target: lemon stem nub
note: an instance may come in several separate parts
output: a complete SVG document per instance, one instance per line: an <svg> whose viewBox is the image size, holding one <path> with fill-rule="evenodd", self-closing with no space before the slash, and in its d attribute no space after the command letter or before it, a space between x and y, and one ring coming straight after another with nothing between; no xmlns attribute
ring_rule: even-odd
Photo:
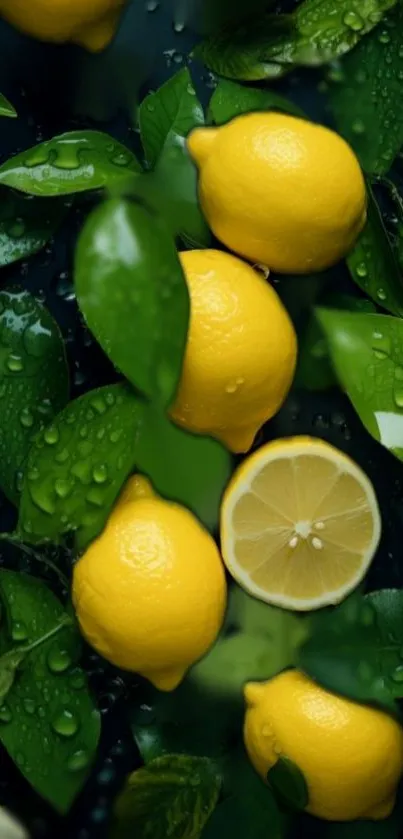
<svg viewBox="0 0 403 839"><path fill-rule="evenodd" d="M189 152L192 158L196 163L199 168L205 161L210 154L218 133L218 129L210 127L206 128L197 128L191 132L187 140L187 144Z"/></svg>

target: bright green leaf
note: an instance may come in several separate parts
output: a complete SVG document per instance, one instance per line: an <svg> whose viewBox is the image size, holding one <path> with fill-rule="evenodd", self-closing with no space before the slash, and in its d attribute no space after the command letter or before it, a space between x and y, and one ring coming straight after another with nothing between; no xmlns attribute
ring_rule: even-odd
<svg viewBox="0 0 403 839"><path fill-rule="evenodd" d="M187 335L189 312L189 296L186 282L172 238L163 220L139 200L111 199L95 209L88 219L80 236L75 258L75 280L78 303L89 327L112 361L143 394L169 404L174 396L181 370Z"/></svg>
<svg viewBox="0 0 403 839"><path fill-rule="evenodd" d="M112 137L99 131L80 130L64 133L16 155L0 166L0 183L26 193L42 197L50 197L66 195L112 186L125 182L129 175L141 171L141 167L132 152Z"/></svg>
<svg viewBox="0 0 403 839"><path fill-rule="evenodd" d="M372 436L397 456L403 457L403 320L391 316L375 314L359 314L328 309L316 309L317 316L326 338L333 366L342 389L346 392L362 422Z"/></svg>
<svg viewBox="0 0 403 839"><path fill-rule="evenodd" d="M133 469L136 458L136 443L141 415L141 406L135 394L123 383L91 391L72 402L56 417L53 423L37 435L29 455L21 499L18 529L20 538L27 542L35 543L46 539L58 542L64 533L75 530L78 548L82 548L100 532L125 480Z"/></svg>
<svg viewBox="0 0 403 839"><path fill-rule="evenodd" d="M0 395L2 402L2 410L0 418L0 486L12 502L18 503L22 469L34 437L68 401L68 371L63 341L58 327L48 311L26 291L2 291L0 295Z"/></svg>
<svg viewBox="0 0 403 839"><path fill-rule="evenodd" d="M383 222L382 215L371 190L368 184L368 194L369 198L367 223L354 248L347 258L347 262L352 278L356 284L378 304L393 314L403 316L403 279L389 238Z"/></svg>
<svg viewBox="0 0 403 839"><path fill-rule="evenodd" d="M253 111L264 111L275 110L303 117L304 115L300 108L291 101L268 89L254 88L241 85L226 79L220 79L210 101L209 108L209 120L217 125L224 124L236 116Z"/></svg>
<svg viewBox="0 0 403 839"><path fill-rule="evenodd" d="M360 702L378 705L393 714L397 714L397 708L391 691L385 682L380 662L383 656L388 653L389 641L383 629L379 631L376 621L375 609L359 593L351 596L339 606L319 613L311 618L311 634L298 650L297 666L326 688Z"/></svg>
<svg viewBox="0 0 403 839"><path fill-rule="evenodd" d="M30 196L24 196L3 187L0 192L0 267L4 266L25 258L41 250L54 234L69 209L64 202L53 199L35 199Z"/></svg>
<svg viewBox="0 0 403 839"><path fill-rule="evenodd" d="M85 674L76 664L80 649L77 632L73 626L67 626L65 622L71 622L58 600L42 582L24 574L0 570L0 595L6 610L9 635L13 644L20 640L25 650L31 645L31 651L25 655L23 665L12 685L6 701L0 708L0 739L19 769L38 793L63 814L67 811L86 780L98 743L100 732L100 719L87 688Z"/></svg>
<svg viewBox="0 0 403 839"><path fill-rule="evenodd" d="M155 92L148 95L140 105L139 118L141 136L148 164L153 171L142 179L135 187L139 190L143 187L145 198L149 197L165 217L174 235L180 235L195 246L206 247L210 243L211 235L200 209L197 196L197 173L196 168L187 151L185 140L191 130L196 127L204 124L203 108L197 98L189 71L184 67Z"/></svg>
<svg viewBox="0 0 403 839"><path fill-rule="evenodd" d="M297 372L294 381L296 387L303 388L314 391L324 390L337 385L337 378L332 366L326 339L316 317L312 315L299 341ZM325 297L323 305L354 312L367 312L372 313L376 312L376 308L372 302L365 298L357 298L350 295L333 293Z"/></svg>
<svg viewBox="0 0 403 839"><path fill-rule="evenodd" d="M14 107L4 95L0 93L0 116L4 117L13 118L17 118L17 113Z"/></svg>
<svg viewBox="0 0 403 839"><path fill-rule="evenodd" d="M131 839L134 835L140 839L166 839L168 831L170 839L199 839L204 826L217 803L220 787L220 780L214 764L207 758L171 754L151 761L147 766L136 771L129 777L126 787L118 798L115 807L115 819L112 829L112 839Z"/></svg>
<svg viewBox="0 0 403 839"><path fill-rule="evenodd" d="M164 497L183 504L193 511L208 528L214 529L218 521L221 497L230 474L232 459L227 450L218 442L210 438L192 434L176 426L157 409L153 405L145 406L142 425L137 445L136 464L140 470L149 476L157 491Z"/></svg>
<svg viewBox="0 0 403 839"><path fill-rule="evenodd" d="M248 81L270 78L277 78L297 66L315 66L324 64L341 56L353 48L364 35L371 31L382 18L383 14L395 5L396 0L339 0L335 6L334 0L302 0L292 15L265 15L256 17L234 29L227 29L205 41L195 52L211 70L230 78Z"/></svg>
<svg viewBox="0 0 403 839"><path fill-rule="evenodd" d="M382 174L388 171L403 144L403 116L402 109L396 106L403 96L403 55L401 34L403 26L403 5L398 2L396 10L385 18L384 22L359 44L342 64L341 73L330 92L330 101L336 120L337 129L350 143L356 152L365 171L372 174ZM389 7L395 4L389 2Z"/></svg>

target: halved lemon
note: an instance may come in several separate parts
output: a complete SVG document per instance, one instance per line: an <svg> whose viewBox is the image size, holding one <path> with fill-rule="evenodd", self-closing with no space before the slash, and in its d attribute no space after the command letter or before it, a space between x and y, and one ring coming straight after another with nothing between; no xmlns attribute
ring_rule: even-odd
<svg viewBox="0 0 403 839"><path fill-rule="evenodd" d="M244 461L233 477L226 491L221 510L221 548L224 561L231 574L245 590L264 601L294 610L310 610L339 602L363 579L377 548L381 532L381 518L373 486L363 471L345 454L319 439L307 437L279 439L266 445Z"/></svg>

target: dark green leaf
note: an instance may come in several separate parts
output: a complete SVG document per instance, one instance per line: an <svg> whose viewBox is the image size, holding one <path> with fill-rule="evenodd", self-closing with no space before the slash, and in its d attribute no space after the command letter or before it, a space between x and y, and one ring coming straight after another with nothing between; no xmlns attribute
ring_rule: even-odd
<svg viewBox="0 0 403 839"><path fill-rule="evenodd" d="M203 108L197 98L188 69L182 69L154 93L149 94L142 103L139 110L140 130L148 164L154 172L141 179L144 183L144 196L148 195L167 220L174 235L180 235L197 246L206 247L210 243L211 235L200 209L197 197L197 170L187 151L185 139L192 129L204 124ZM136 186L140 190L140 182Z"/></svg>
<svg viewBox="0 0 403 839"><path fill-rule="evenodd" d="M67 811L83 785L97 747L100 731L100 719L89 694L84 673L75 665L80 648L75 627L65 625L68 618L60 603L42 582L23 574L0 570L0 594L6 609L9 633L13 644L23 642L23 650L31 645L32 649L25 657L11 688L5 704L0 709L0 739L20 770L40 795L62 813Z"/></svg>
<svg viewBox="0 0 403 839"><path fill-rule="evenodd" d="M75 279L78 302L90 329L113 362L143 394L169 404L174 396L181 371L189 318L189 296L186 282L171 235L162 219L139 200L112 199L97 207L90 216L81 234L76 252Z"/></svg>
<svg viewBox="0 0 403 839"><path fill-rule="evenodd" d="M112 506L125 480L132 470L136 459L136 439L142 409L135 394L123 383L90 391L70 404L55 418L54 422L37 436L29 455L21 499L18 529L21 539L34 543L46 539L58 542L63 534L71 530L76 531L77 547L82 548L101 531Z"/></svg>
<svg viewBox="0 0 403 839"><path fill-rule="evenodd" d="M182 503L193 511L208 528L214 529L218 521L221 496L229 477L231 466L231 456L221 444L211 438L195 435L181 429L169 421L162 412L150 405L145 407L142 426L136 452L136 466L149 476L157 491L164 497Z"/></svg>
<svg viewBox="0 0 403 839"><path fill-rule="evenodd" d="M228 788L228 797L215 809L202 834L202 839L225 839L229 837L233 839L278 839L281 835L281 824L280 815L273 793L252 768L245 754L229 754L227 777L224 777L224 786Z"/></svg>
<svg viewBox="0 0 403 839"><path fill-rule="evenodd" d="M403 114L401 108L396 108L396 103L401 101L403 94L403 55L401 34L403 25L403 5L399 2L395 12L387 16L382 25L365 38L343 63L341 73L330 92L330 101L336 120L338 130L350 143L356 152L364 169L370 174L382 174L388 171L394 159L403 145Z"/></svg>
<svg viewBox="0 0 403 839"><path fill-rule="evenodd" d="M205 687L188 676L174 692L160 692L147 684L143 687L140 702L137 694L131 710L131 724L133 735L143 760L147 763L157 757L174 752L177 753L220 758L233 746L234 738L239 738L244 714L244 702L240 694L236 699L211 692L206 685Z"/></svg>
<svg viewBox="0 0 403 839"><path fill-rule="evenodd" d="M299 343L298 363L294 386L314 391L319 390L324 390L337 385L337 379L331 363L326 339L316 317L312 315ZM335 293L325 297L324 304L339 309L356 312L367 312L372 313L376 312L376 308L371 301L364 298L356 298L349 295Z"/></svg>
<svg viewBox="0 0 403 839"><path fill-rule="evenodd" d="M297 116L305 116L300 108L291 101L270 90L247 87L225 79L220 80L209 103L209 120L217 125L224 124L236 116L253 111L279 110Z"/></svg>
<svg viewBox="0 0 403 839"><path fill-rule="evenodd" d="M353 250L347 258L347 262L352 278L360 288L370 296L378 304L393 314L403 316L403 279L390 241L384 225L381 213L371 190L368 185L369 202L367 223Z"/></svg>
<svg viewBox="0 0 403 839"><path fill-rule="evenodd" d="M204 826L217 802L220 788L220 781L213 763L207 758L171 754L154 760L145 767L138 770L129 777L126 787L117 800L115 810L115 822L112 829L112 839L131 839L134 835L140 839L166 839L167 835L172 839L199 839Z"/></svg>
<svg viewBox="0 0 403 839"><path fill-rule="evenodd" d="M366 595L366 601L373 609L375 613L375 619L377 643L375 650L378 657L378 667L383 676L386 686L394 697L403 698L403 590L391 589L384 589Z"/></svg>
<svg viewBox="0 0 403 839"><path fill-rule="evenodd" d="M13 106L3 94L0 94L0 116L11 118L17 118L17 112Z"/></svg>
<svg viewBox="0 0 403 839"><path fill-rule="evenodd" d="M18 501L20 485L19 473L24 465L33 438L68 401L68 371L63 341L58 327L48 311L26 291L2 291L0 295L0 395L2 402L0 421L0 486L13 503Z"/></svg>
<svg viewBox="0 0 403 839"><path fill-rule="evenodd" d="M303 0L293 14L280 16L266 15L252 20L233 30L227 29L205 41L195 52L210 69L224 76L247 81L268 78L277 78L298 65L307 66L317 66L333 60L351 50L365 34L371 31L382 18L383 14L395 5L396 0L341 0L335 5L334 0Z"/></svg>
<svg viewBox="0 0 403 839"><path fill-rule="evenodd" d="M80 130L66 133L44 142L11 158L0 166L0 183L26 193L42 197L49 197L67 195L112 186L127 179L128 175L141 171L141 167L132 152L112 137L99 131Z"/></svg>
<svg viewBox="0 0 403 839"><path fill-rule="evenodd" d="M360 595L354 594L338 607L319 613L311 619L311 635L298 651L298 667L329 690L346 696L360 702L375 704L395 714L397 710L392 694L385 682L380 663L381 658L388 652L389 640L377 629L375 609Z"/></svg>
<svg viewBox="0 0 403 839"><path fill-rule="evenodd" d="M371 435L383 445L399 457L403 457L403 320L391 316L375 314L359 314L328 309L317 309L317 314L321 327L325 334L333 366L342 389L345 390L361 420Z"/></svg>
<svg viewBox="0 0 403 839"><path fill-rule="evenodd" d="M3 187L0 192L0 267L25 258L39 251L51 238L59 226L68 209L65 203L54 199L36 199L31 196L23 196Z"/></svg>
<svg viewBox="0 0 403 839"><path fill-rule="evenodd" d="M270 786L282 803L294 810L304 810L309 801L308 788L303 774L297 765L285 756L281 756L273 767L268 772L267 779Z"/></svg>

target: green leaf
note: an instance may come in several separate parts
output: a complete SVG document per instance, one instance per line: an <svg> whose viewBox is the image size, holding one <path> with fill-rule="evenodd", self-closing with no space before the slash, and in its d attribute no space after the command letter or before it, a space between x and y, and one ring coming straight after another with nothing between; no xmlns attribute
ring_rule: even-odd
<svg viewBox="0 0 403 839"><path fill-rule="evenodd" d="M316 309L317 317L326 337L331 358L339 383L350 399L359 417L370 434L384 446L399 457L403 457L403 320L391 316L375 314L359 314L328 309Z"/></svg>
<svg viewBox="0 0 403 839"><path fill-rule="evenodd" d="M0 192L0 267L7 265L26 258L42 249L54 234L69 209L65 203L54 199L34 199L30 196L23 196L3 187Z"/></svg>
<svg viewBox="0 0 403 839"><path fill-rule="evenodd" d="M221 497L229 477L232 460L231 456L221 444L211 438L192 434L176 426L160 411L150 404L144 407L143 419L136 454L136 464L140 470L149 476L156 490L164 497L185 505L194 512L209 529L214 529L218 521Z"/></svg>
<svg viewBox="0 0 403 839"><path fill-rule="evenodd" d="M141 414L141 407L135 394L123 383L91 391L72 402L57 416L52 424L38 434L30 451L21 497L18 534L23 541L34 543L47 539L58 543L65 532L76 531L76 544L81 550L100 532L125 480L132 471L136 458L136 442Z"/></svg>
<svg viewBox="0 0 403 839"><path fill-rule="evenodd" d="M309 801L308 787L303 774L297 765L286 756L281 756L273 767L268 772L267 778L269 785L278 797L280 801L288 807L294 810L304 810Z"/></svg>
<svg viewBox="0 0 403 839"><path fill-rule="evenodd" d="M115 822L112 829L112 839L131 839L134 835L140 839L166 839L168 830L170 839L199 839L204 826L217 802L220 788L220 779L217 775L215 765L207 758L171 754L154 760L145 767L138 770L129 777L126 787L117 800L115 808Z"/></svg>
<svg viewBox="0 0 403 839"><path fill-rule="evenodd" d="M189 71L185 68L181 70L155 92L148 95L141 104L139 110L139 119L141 136L148 164L153 171L142 179L144 183L144 195L152 200L154 204L166 218L174 235L179 235L198 246L207 247L211 240L211 235L200 209L197 196L197 170L188 153L185 140L190 131L196 127L204 124L204 116L202 107L196 95ZM136 188L140 189L140 183L136 183Z"/></svg>
<svg viewBox="0 0 403 839"><path fill-rule="evenodd" d="M312 315L304 332L299 342L299 348L297 370L294 382L294 386L314 391L324 390L338 385L337 379L331 363L326 339L316 317ZM376 308L372 302L364 298L357 298L350 295L333 293L325 297L323 305L354 312L363 312L376 313Z"/></svg>
<svg viewBox="0 0 403 839"><path fill-rule="evenodd" d="M338 607L319 613L311 618L311 635L298 651L297 666L329 690L346 696L356 701L377 705L394 714L398 711L391 691L385 682L380 663L382 657L389 652L390 640L377 628L375 608L359 594L354 594Z"/></svg>
<svg viewBox="0 0 403 839"><path fill-rule="evenodd" d="M403 590L393 589L384 589L367 594L365 600L373 609L375 613L376 639L376 646L375 650L378 660L378 667L383 676L386 687L395 698L403 698Z"/></svg>
<svg viewBox="0 0 403 839"><path fill-rule="evenodd" d="M143 394L169 404L174 396L181 371L183 355L186 343L189 314L189 296L186 282L172 238L163 220L139 200L111 199L95 209L87 221L79 239L75 261L75 280L78 303L89 327L111 360Z"/></svg>
<svg viewBox="0 0 403 839"><path fill-rule="evenodd" d="M141 171L140 165L131 151L110 136L99 131L79 130L60 135L16 155L0 166L0 183L26 193L42 197L50 197L66 195L107 187L111 187L120 182L125 182L129 175Z"/></svg>
<svg viewBox="0 0 403 839"><path fill-rule="evenodd" d="M245 754L229 754L227 778L224 778L224 785L228 787L228 796L216 808L208 822L202 834L202 839L223 839L227 837L235 839L279 839L282 833L280 815L273 793L252 768Z"/></svg>
<svg viewBox="0 0 403 839"><path fill-rule="evenodd" d="M343 63L341 74L337 74L338 80L330 91L330 101L335 117L338 130L350 143L356 152L365 171L372 174L382 174L388 171L403 144L403 115L401 109L395 107L403 95L403 55L401 33L403 25L403 6L399 2L395 11L386 17L382 25L365 38Z"/></svg>
<svg viewBox="0 0 403 839"><path fill-rule="evenodd" d="M263 15L233 29L227 29L205 41L195 52L210 69L224 76L247 81L279 77L297 66L315 66L324 64L341 56L353 48L364 35L371 31L382 18L383 14L395 5L396 0L341 0L335 5L334 0L303 0L292 15Z"/></svg>
<svg viewBox="0 0 403 839"><path fill-rule="evenodd" d="M25 463L33 438L68 401L68 371L63 340L58 327L48 311L26 291L1 291L0 296L0 397L2 401L2 409L0 417L0 486L12 502L18 503L21 478L19 474Z"/></svg>
<svg viewBox="0 0 403 839"><path fill-rule="evenodd" d="M367 222L353 250L347 258L347 263L352 278L359 287L381 306L393 314L403 316L403 279L393 249L383 222L382 215L368 183L368 194L369 200Z"/></svg>
<svg viewBox="0 0 403 839"><path fill-rule="evenodd" d="M0 116L11 118L15 118L18 116L16 111L14 107L4 95L0 93Z"/></svg>
<svg viewBox="0 0 403 839"><path fill-rule="evenodd" d="M139 109L139 121L141 137L148 165L154 168L160 156L171 133L183 138L187 136L193 128L204 124L203 110L195 92L189 70L185 68L177 73L164 84L155 92L150 93L142 102Z"/></svg>
<svg viewBox="0 0 403 839"><path fill-rule="evenodd" d="M218 639L216 643L207 655L190 670L189 679L199 687L218 697L221 696L230 700L243 702L243 686L247 681L267 680L294 663L297 648L307 635L306 621L289 612L269 605L255 599L243 592L237 585L230 590L227 620L226 624L232 632Z"/></svg>
<svg viewBox="0 0 403 839"><path fill-rule="evenodd" d="M24 643L24 648L31 644L32 649L24 658L23 665L17 674L5 703L0 709L0 740L23 774L36 791L62 813L67 812L84 783L97 747L100 733L100 719L87 688L85 673L75 664L80 650L77 632L73 626L64 626L69 619L58 600L43 583L24 574L0 570L0 596L6 608L9 636L14 644L18 640Z"/></svg>
<svg viewBox="0 0 403 839"><path fill-rule="evenodd" d="M220 79L210 101L209 108L209 120L217 125L223 124L239 115L254 111L262 111L277 110L297 116L304 116L303 111L291 101L270 90L247 87L225 79Z"/></svg>

